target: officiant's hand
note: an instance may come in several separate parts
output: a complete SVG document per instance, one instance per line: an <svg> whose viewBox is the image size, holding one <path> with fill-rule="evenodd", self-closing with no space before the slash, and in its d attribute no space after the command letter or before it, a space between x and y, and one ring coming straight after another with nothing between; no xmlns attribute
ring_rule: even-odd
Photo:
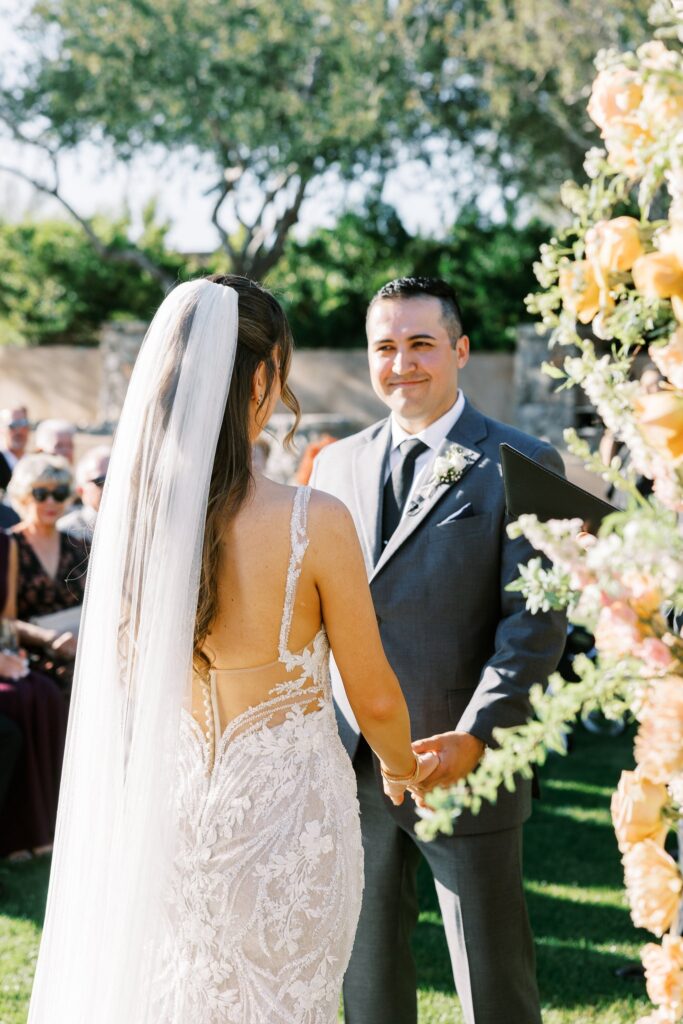
<svg viewBox="0 0 683 1024"><path fill-rule="evenodd" d="M431 790L438 786L448 786L469 775L476 767L485 751L485 743L469 733L452 731L413 742L412 747L417 755L432 751L436 752L440 763L425 781L409 787L414 798L419 807L427 807L424 797Z"/></svg>

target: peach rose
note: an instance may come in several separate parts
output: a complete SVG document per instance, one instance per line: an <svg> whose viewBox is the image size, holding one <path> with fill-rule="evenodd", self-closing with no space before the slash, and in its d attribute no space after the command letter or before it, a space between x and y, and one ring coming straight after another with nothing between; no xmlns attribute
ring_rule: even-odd
<svg viewBox="0 0 683 1024"><path fill-rule="evenodd" d="M668 801L668 793L664 784L654 783L636 771L622 771L618 787L611 799L611 813L620 851L624 854L631 845L650 838L659 845L663 845L668 829L661 816L662 809Z"/></svg>
<svg viewBox="0 0 683 1024"><path fill-rule="evenodd" d="M652 145L654 138L648 129L642 125L640 121L634 118L624 118L614 120L607 131L603 133L605 145L609 160L615 169L620 170L634 177L640 171L643 160L641 155L641 151Z"/></svg>
<svg viewBox="0 0 683 1024"><path fill-rule="evenodd" d="M645 970L647 991L652 1002L676 1011L679 1016L683 1011L683 941L681 937L666 934L663 938L661 946L654 943L648 943L642 951L641 957Z"/></svg>
<svg viewBox="0 0 683 1024"><path fill-rule="evenodd" d="M564 265L560 268L559 279L559 286L564 306L582 323L586 324L590 322L600 309L600 292L593 268L589 261L583 260Z"/></svg>
<svg viewBox="0 0 683 1024"><path fill-rule="evenodd" d="M628 602L639 617L648 618L659 610L663 602L663 595L654 577L639 570L627 569L622 574L622 584L628 592Z"/></svg>
<svg viewBox="0 0 683 1024"><path fill-rule="evenodd" d="M627 602L623 601L614 601L601 609L595 631L595 644L601 655L613 658L618 658L631 654L636 646L641 643L644 638L644 633L639 618Z"/></svg>
<svg viewBox="0 0 683 1024"><path fill-rule="evenodd" d="M588 259L606 273L612 272L616 273L630 270L636 259L643 255L643 248L641 243L639 221L632 217L622 216L607 221L603 219L586 233L586 254Z"/></svg>
<svg viewBox="0 0 683 1024"><path fill-rule="evenodd" d="M645 85L643 89L642 101L640 109L647 123L654 129L658 131L667 131L680 122L683 112L683 94L678 87L673 85L675 80L669 75L665 88L661 81L649 80Z"/></svg>
<svg viewBox="0 0 683 1024"><path fill-rule="evenodd" d="M649 688L638 716L641 724L635 740L634 751L636 761L642 774L655 783L666 783L670 778L683 770L683 679L677 676L667 676L653 683Z"/></svg>
<svg viewBox="0 0 683 1024"><path fill-rule="evenodd" d="M622 66L601 71L594 80L591 95L587 109L590 117L603 133L613 120L622 118L638 108L642 99L643 92L641 83L634 73Z"/></svg>
<svg viewBox="0 0 683 1024"><path fill-rule="evenodd" d="M662 389L655 393L639 395L634 402L634 409L636 421L645 440L661 453L671 459L676 460L683 456L683 393L666 389Z"/></svg>
<svg viewBox="0 0 683 1024"><path fill-rule="evenodd" d="M662 251L646 253L635 261L632 268L633 281L636 289L648 298L670 298L674 296L683 296L683 267L674 254Z"/></svg>
<svg viewBox="0 0 683 1024"><path fill-rule="evenodd" d="M647 839L629 847L622 858L628 899L631 907L631 917L636 927L644 927L659 937L670 927L677 913L683 881L675 861L653 840Z"/></svg>
<svg viewBox="0 0 683 1024"><path fill-rule="evenodd" d="M666 345L662 347L652 346L648 350L650 357L659 370L676 389L683 390L683 327L679 326L675 332L670 336Z"/></svg>
<svg viewBox="0 0 683 1024"><path fill-rule="evenodd" d="M670 649L661 639L654 637L648 637L635 649L636 656L644 662L648 670L655 674L659 674L670 671L674 668L676 661Z"/></svg>

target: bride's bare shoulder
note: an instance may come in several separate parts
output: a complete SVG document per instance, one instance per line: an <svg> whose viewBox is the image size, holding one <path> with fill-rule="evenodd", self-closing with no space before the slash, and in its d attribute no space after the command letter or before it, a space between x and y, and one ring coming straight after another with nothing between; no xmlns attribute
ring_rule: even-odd
<svg viewBox="0 0 683 1024"><path fill-rule="evenodd" d="M338 542L342 547L357 543L357 539L355 527L351 514L346 505L339 499L325 492L313 489L311 493L309 509L309 539L313 542L319 539L323 540L328 548Z"/></svg>

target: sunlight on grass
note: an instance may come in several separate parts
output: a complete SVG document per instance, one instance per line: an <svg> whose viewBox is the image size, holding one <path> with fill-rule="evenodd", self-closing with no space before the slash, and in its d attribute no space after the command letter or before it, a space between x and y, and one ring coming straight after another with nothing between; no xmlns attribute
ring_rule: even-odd
<svg viewBox="0 0 683 1024"><path fill-rule="evenodd" d="M621 980L615 976L614 969L638 958L639 949L650 936L633 928L625 901L620 860L609 819L609 800L621 768L631 766L631 739L627 736L609 740L579 732L575 751L566 758L552 758L542 770L542 798L525 830L525 885L536 942L539 984L542 998L544 1024L632 1024L648 1010L642 979ZM0 864L0 1024L25 1024L46 891L49 864L45 861L16 865ZM445 939L433 884L423 864L419 877L421 913L413 944L418 970L419 1024L465 1024L454 989Z"/></svg>

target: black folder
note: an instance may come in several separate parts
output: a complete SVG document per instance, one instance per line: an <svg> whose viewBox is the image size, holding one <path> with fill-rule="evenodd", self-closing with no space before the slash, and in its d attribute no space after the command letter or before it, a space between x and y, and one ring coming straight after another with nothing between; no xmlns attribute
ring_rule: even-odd
<svg viewBox="0 0 683 1024"><path fill-rule="evenodd" d="M541 465L508 444L500 444L500 452L507 511L514 520L523 514L534 514L542 521L553 519L570 519L579 518L583 521L585 530L596 533L603 519L618 509L565 479L562 475Z"/></svg>

